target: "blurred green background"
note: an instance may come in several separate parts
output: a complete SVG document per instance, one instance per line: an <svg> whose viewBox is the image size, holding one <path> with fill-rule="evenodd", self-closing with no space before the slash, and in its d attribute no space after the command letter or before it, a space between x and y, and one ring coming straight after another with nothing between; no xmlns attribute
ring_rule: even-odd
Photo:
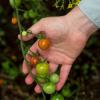
<svg viewBox="0 0 100 100"><path fill-rule="evenodd" d="M19 33L18 27L16 22L14 19L15 23L12 22L12 18L15 18L15 12L14 10L9 3L9 0L0 0L0 100L43 100L43 99L41 94L37 95L34 91L33 87L35 84L30 85L32 86L27 86L24 81L25 76L22 74L21 70L21 66L23 59L20 48L19 41L17 38L17 36ZM100 31L97 31L95 35L91 37L82 53L81 54L73 65L73 66L68 79L64 87L66 92L65 100L100 100ZM52 16L57 16L66 14L75 6L76 6L79 1L80 0L74 0L73 6L70 2L68 2L72 0L21 0L21 3L19 7L20 14L20 18L21 22L25 29L26 29L43 17ZM49 100L50 95L46 95L47 99L48 100ZM62 91L58 92L61 93L61 92Z"/></svg>

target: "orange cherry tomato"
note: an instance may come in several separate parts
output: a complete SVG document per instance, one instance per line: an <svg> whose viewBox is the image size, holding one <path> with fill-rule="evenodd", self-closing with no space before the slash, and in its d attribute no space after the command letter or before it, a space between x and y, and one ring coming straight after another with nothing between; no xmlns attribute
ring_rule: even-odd
<svg viewBox="0 0 100 100"><path fill-rule="evenodd" d="M39 57L32 57L30 61L32 65L36 65L37 64L39 59L37 58Z"/></svg>
<svg viewBox="0 0 100 100"><path fill-rule="evenodd" d="M16 17L12 17L11 22L11 23L15 25L17 22L17 21Z"/></svg>
<svg viewBox="0 0 100 100"><path fill-rule="evenodd" d="M0 79L0 86L4 84L4 80L2 79Z"/></svg>
<svg viewBox="0 0 100 100"><path fill-rule="evenodd" d="M47 50L50 46L50 41L46 38L42 39L41 38L38 42L38 44L39 48L43 50Z"/></svg>

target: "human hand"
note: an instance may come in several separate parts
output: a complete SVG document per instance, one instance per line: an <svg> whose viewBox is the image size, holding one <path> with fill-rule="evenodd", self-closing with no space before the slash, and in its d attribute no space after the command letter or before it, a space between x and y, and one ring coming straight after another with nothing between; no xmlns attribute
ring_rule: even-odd
<svg viewBox="0 0 100 100"><path fill-rule="evenodd" d="M93 24L87 17L83 15L78 7L76 7L67 15L59 17L52 17L44 18L42 19L30 28L29 30L31 30L33 34L30 34L27 36L22 37L23 41L27 41L31 39L37 34L41 32L43 32L47 35L45 36L50 39L51 43L50 49L43 51L38 47L38 42L34 43L30 49L31 51L36 52L38 51L40 54L42 56L48 60L49 62L50 67L49 69L51 74L57 70L58 66L58 64L62 64L60 71L60 80L57 84L56 86L56 90L58 91L62 88L68 77L68 75L72 66L72 65L75 60L79 55L84 47L88 39L93 32L96 31L96 27ZM32 84L34 80L32 79L30 74L28 74L25 80L27 84ZM28 72L27 65L24 60L22 69L25 74L29 73ZM41 90L39 86L40 85L36 85L35 89L36 93L40 93L41 91ZM35 73L35 66L32 70L32 73ZM20 35L19 38L20 40Z"/></svg>

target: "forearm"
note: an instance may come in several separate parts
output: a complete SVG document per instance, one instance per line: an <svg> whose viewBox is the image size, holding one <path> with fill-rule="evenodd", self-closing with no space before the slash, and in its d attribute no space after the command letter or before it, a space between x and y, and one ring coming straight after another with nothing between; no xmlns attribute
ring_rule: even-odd
<svg viewBox="0 0 100 100"><path fill-rule="evenodd" d="M78 6L79 6L79 7L84 14L99 28L100 28L100 0L81 0L81 1Z"/></svg>
<svg viewBox="0 0 100 100"><path fill-rule="evenodd" d="M71 31L75 31L75 32L84 34L88 37L94 33L97 29L96 25L81 11L79 7L75 7L71 12L66 15L65 14L65 19L72 29ZM70 26L74 26L75 27L72 27Z"/></svg>

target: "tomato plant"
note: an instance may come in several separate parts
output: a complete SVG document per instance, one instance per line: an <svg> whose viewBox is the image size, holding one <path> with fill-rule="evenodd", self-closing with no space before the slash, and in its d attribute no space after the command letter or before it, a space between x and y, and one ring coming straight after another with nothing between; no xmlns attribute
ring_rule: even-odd
<svg viewBox="0 0 100 100"><path fill-rule="evenodd" d="M14 8L16 7L14 6L19 7L21 3L21 0L9 0L10 5Z"/></svg>
<svg viewBox="0 0 100 100"><path fill-rule="evenodd" d="M36 78L39 83L43 83L47 81L46 80L44 77L41 77L37 76Z"/></svg>
<svg viewBox="0 0 100 100"><path fill-rule="evenodd" d="M55 86L52 82L48 82L43 84L43 89L46 94L53 94L55 91Z"/></svg>

